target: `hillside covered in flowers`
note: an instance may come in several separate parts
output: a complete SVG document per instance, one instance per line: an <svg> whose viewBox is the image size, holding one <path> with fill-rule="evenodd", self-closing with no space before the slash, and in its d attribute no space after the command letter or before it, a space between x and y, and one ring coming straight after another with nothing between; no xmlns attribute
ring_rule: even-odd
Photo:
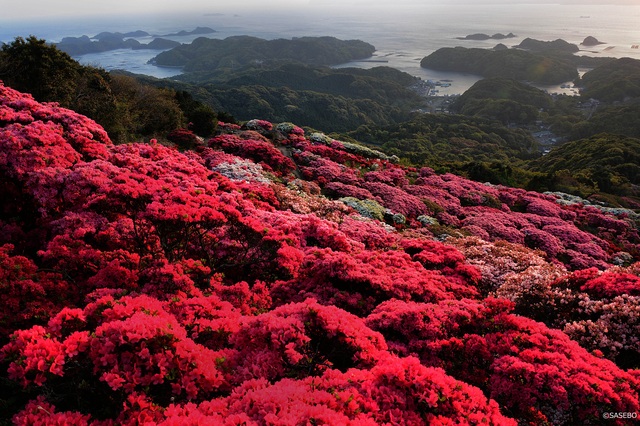
<svg viewBox="0 0 640 426"><path fill-rule="evenodd" d="M182 151L155 142L115 145L95 122L55 104L42 103L0 84L0 285L3 306L0 315L0 421L24 425L74 424L257 425L602 424L603 414L640 412L640 252L639 217L634 211L587 206L559 194L543 194L474 182L449 174L400 166L393 157L355 144L333 140L320 133L308 134L293 124L251 120L242 126L219 123L216 136L203 142L188 131L174 131L170 137L194 149ZM627 424L630 420L614 418L606 424Z"/></svg>

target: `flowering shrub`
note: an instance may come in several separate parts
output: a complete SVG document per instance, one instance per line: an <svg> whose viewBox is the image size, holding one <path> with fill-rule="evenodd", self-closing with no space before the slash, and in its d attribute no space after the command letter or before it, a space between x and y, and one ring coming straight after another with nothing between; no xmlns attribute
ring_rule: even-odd
<svg viewBox="0 0 640 426"><path fill-rule="evenodd" d="M428 270L415 261L406 253L400 250L378 251L363 250L353 254L338 252L328 249L307 249L297 280L277 282L273 292L282 303L286 301L296 301L302 298L312 297L324 304L331 304L360 315L366 314L383 301L392 298L403 300L428 301L436 301L458 296L469 296L475 294L475 289L459 284L460 275L453 273L452 280L438 270Z"/></svg>
<svg viewBox="0 0 640 426"><path fill-rule="evenodd" d="M231 339L231 344L239 350L237 356L230 361L234 366L234 380L241 382L251 379L262 378L272 381L286 377L299 377L316 376L329 369L336 369L344 372L351 368L369 368L376 364L381 352L387 348L381 335L372 331L358 318L332 306L323 306L311 300L302 303L283 306L263 315L246 319Z"/></svg>
<svg viewBox="0 0 640 426"><path fill-rule="evenodd" d="M240 130L241 128L241 126L237 124L222 122L223 121L218 121L218 128L223 129L227 131L231 131Z"/></svg>
<svg viewBox="0 0 640 426"><path fill-rule="evenodd" d="M369 191L367 189L356 186L333 181L328 183L323 187L326 193L336 198L350 199L353 198L363 201L367 200L371 200L379 204L383 202L380 198L375 196Z"/></svg>
<svg viewBox="0 0 640 426"><path fill-rule="evenodd" d="M265 380L246 381L239 392L215 408L231 407L254 418L284 424L298 424L302 422L323 421L329 424L385 424L391 422L409 425L444 424L463 419L470 424L479 423L514 425L514 421L501 415L496 404L488 401L477 388L470 387L443 374L442 370L426 368L415 359L409 358L401 359L386 355L379 364L369 370L350 369L346 372L330 370L319 376L297 381L286 379L271 385ZM201 410L205 407L214 412L214 404L201 404Z"/></svg>
<svg viewBox="0 0 640 426"><path fill-rule="evenodd" d="M303 129L289 122L281 122L276 127L276 131L280 133L284 138L286 142L294 143L304 141L304 137L305 133Z"/></svg>
<svg viewBox="0 0 640 426"><path fill-rule="evenodd" d="M595 351L623 366L630 368L638 368L639 364L637 360L640 355L640 342L637 337L640 330L640 298L635 290L638 280L638 271L636 265L628 268L618 268L602 273L593 268L576 272L559 278L553 282L546 293L547 305L546 309L548 320L553 326L561 329L585 347ZM572 310L554 308L561 303Z"/></svg>
<svg viewBox="0 0 640 426"><path fill-rule="evenodd" d="M360 216L347 216L342 219L339 228L344 234L353 240L364 244L364 248L375 250L382 250L397 245L397 235L392 232L393 228L380 222L369 220Z"/></svg>
<svg viewBox="0 0 640 426"><path fill-rule="evenodd" d="M240 155L268 166L272 169L285 175L291 172L295 167L294 163L280 152L270 143L256 138L242 139L234 135L222 135L212 138L209 142L209 146L214 147L219 147L228 153Z"/></svg>
<svg viewBox="0 0 640 426"><path fill-rule="evenodd" d="M200 143L200 139L191 130L185 129L176 129L168 134L167 138L170 142L174 143L179 147L185 149L192 149Z"/></svg>
<svg viewBox="0 0 640 426"><path fill-rule="evenodd" d="M636 275L624 272L607 272L587 281L579 290L586 292L591 296L599 298L620 296L626 294L632 296L640 296L640 277Z"/></svg>
<svg viewBox="0 0 640 426"><path fill-rule="evenodd" d="M257 119L252 119L254 120L250 120L244 124L244 127L250 130L258 131L267 132L271 131L273 129L273 125L269 121Z"/></svg>
<svg viewBox="0 0 640 426"><path fill-rule="evenodd" d="M465 253L468 262L477 267L482 273L481 286L482 293L499 296L513 301L517 313L545 323L551 327L561 329L584 347L594 351L624 367L637 367L640 348L636 337L640 331L640 299L633 288L638 276L637 267L615 268L603 273L594 268L578 271L568 274L563 267L549 264L538 254L513 244L503 243L492 245L475 237L451 241Z"/></svg>
<svg viewBox="0 0 640 426"><path fill-rule="evenodd" d="M212 170L234 181L257 182L267 184L271 182L269 178L264 177L264 169L258 164L237 158L230 162L220 163L213 167Z"/></svg>
<svg viewBox="0 0 640 426"><path fill-rule="evenodd" d="M15 330L21 328L26 328L32 325L44 323L48 317L63 307L66 300L65 293L70 291L70 287L58 274L39 271L36 265L29 259L23 256L12 256L13 245L0 246L0 286L3 296L3 308L0 313L0 341L5 342L6 337ZM24 300L30 301L27 305Z"/></svg>
<svg viewBox="0 0 640 426"><path fill-rule="evenodd" d="M298 149L304 150L304 152L314 154L332 161L342 164L349 165L349 167L356 167L369 168L375 167L380 164L378 161L352 154L340 149L339 143L335 140L330 146L309 144L307 140L305 140L296 142L293 146Z"/></svg>
<svg viewBox="0 0 640 426"><path fill-rule="evenodd" d="M304 177L310 179L317 181L321 186L331 182L338 182L349 185L359 184L361 180L357 171L333 161L308 152L303 152L294 156L300 165L300 169Z"/></svg>
<svg viewBox="0 0 640 426"><path fill-rule="evenodd" d="M293 124L252 120L243 126L219 124L217 137L184 152L152 142L114 146L96 123L53 104L42 104L0 84L0 287L5 308L0 313L0 380L6 388L0 398L0 424L218 424L222 425L311 424L567 424L599 424L602 412L638 412L640 319L640 240L634 218L578 205L558 205L553 196L472 182L456 176L403 167L377 152L303 131Z"/></svg>
<svg viewBox="0 0 640 426"><path fill-rule="evenodd" d="M435 304L421 304L399 301L390 301L382 304L367 318L367 323L387 337L389 346L402 354L416 353L425 364L444 368L447 373L458 379L478 386L504 406L518 418L534 422L549 422L553 424L577 424L597 422L601 414L594 405L606 404L612 411L636 411L638 406L637 391L638 380L621 370L609 361L594 357L562 333L522 317L509 314L509 304L502 301L488 299L482 304L468 300L446 301ZM616 378L611 377L612 370Z"/></svg>
<svg viewBox="0 0 640 426"><path fill-rule="evenodd" d="M407 193L396 187L384 183L376 182L366 182L363 186L373 194L383 200L383 205L393 211L408 217L416 217L428 213L426 206L416 197Z"/></svg>
<svg viewBox="0 0 640 426"><path fill-rule="evenodd" d="M80 426L89 425L91 416L82 414L78 412L58 412L54 406L48 403L41 397L36 400L30 401L22 411L13 418L13 423L20 426L54 424L71 424Z"/></svg>

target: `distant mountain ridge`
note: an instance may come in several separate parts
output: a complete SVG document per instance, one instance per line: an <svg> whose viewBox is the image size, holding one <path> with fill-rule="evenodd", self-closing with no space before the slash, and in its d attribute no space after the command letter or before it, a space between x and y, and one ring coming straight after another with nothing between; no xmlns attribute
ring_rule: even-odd
<svg viewBox="0 0 640 426"><path fill-rule="evenodd" d="M102 40L107 39L118 39L134 37L133 38L147 37L151 35L147 32L142 30L134 30L136 31L125 32L127 33L113 32L107 32L109 31L102 32L90 38L102 41Z"/></svg>
<svg viewBox="0 0 640 426"><path fill-rule="evenodd" d="M198 35L211 34L216 32L217 31L213 29L208 27L198 27L191 31L188 31L182 30L176 33L172 33L168 34L155 36L156 37L175 37L179 36Z"/></svg>
<svg viewBox="0 0 640 426"><path fill-rule="evenodd" d="M471 34L464 37L457 37L457 39L462 40L477 40L479 41L493 39L500 40L510 38L514 38L518 36L510 32L506 35L498 33L491 35L480 33Z"/></svg>
<svg viewBox="0 0 640 426"><path fill-rule="evenodd" d="M557 39L553 41L541 41L530 38L526 38L516 47L522 49L534 52L556 52L575 53L580 50L578 46L567 42L561 39Z"/></svg>
<svg viewBox="0 0 640 426"><path fill-rule="evenodd" d="M171 40L166 39L165 37L179 37L193 35L199 35L215 33L214 29L207 27L198 27L193 30L189 31L184 30L174 33L163 35L150 35L147 31L139 30L124 33L116 32L102 32L92 37L85 35L78 37L65 37L58 43L56 43L56 47L72 56L77 56L89 53L96 53L119 49L142 49L165 50L179 46L181 43ZM153 40L147 44L139 42L136 38L145 38L152 36Z"/></svg>

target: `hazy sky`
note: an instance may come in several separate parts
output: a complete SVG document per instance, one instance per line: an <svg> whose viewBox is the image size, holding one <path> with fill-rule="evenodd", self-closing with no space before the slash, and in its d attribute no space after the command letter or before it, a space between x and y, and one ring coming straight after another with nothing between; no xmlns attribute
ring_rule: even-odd
<svg viewBox="0 0 640 426"><path fill-rule="evenodd" d="M160 12L172 11L177 9L186 10L196 10L206 12L213 12L234 9L240 10L250 8L257 8L264 9L272 7L276 8L285 7L301 7L309 5L309 0L278 0L274 2L270 2L255 0L232 0L228 2L224 2L213 0L185 0L179 1L169 0L42 0L0 0L0 19L28 19L33 17L78 16L83 16L105 14L135 14L147 11Z"/></svg>
<svg viewBox="0 0 640 426"><path fill-rule="evenodd" d="M249 8L253 9L304 8L309 6L322 7L338 7L342 5L360 5L364 7L373 7L385 5L391 5L396 8L405 5L421 5L428 6L434 4L469 3L475 4L488 3L535 3L600 4L632 4L640 5L640 0L616 0L612 1L596 0L463 0L284 0L269 1L263 0L234 0L222 2L215 0L99 0L0 0L0 20L26 20L30 18L83 16L105 14L135 14L150 11L161 13L178 9L189 11L193 10L205 13L223 12L231 10L238 11Z"/></svg>

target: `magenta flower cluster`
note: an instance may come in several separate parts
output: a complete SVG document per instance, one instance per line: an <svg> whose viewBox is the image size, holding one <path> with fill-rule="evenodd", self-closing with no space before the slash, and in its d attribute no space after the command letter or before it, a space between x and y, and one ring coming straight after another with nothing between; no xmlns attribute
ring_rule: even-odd
<svg viewBox="0 0 640 426"><path fill-rule="evenodd" d="M634 219L582 206L562 206L550 195L485 185L425 168L416 170L337 142L319 145L294 124L254 120L242 126L219 123L217 136L183 153L154 141L114 146L97 123L54 104L44 104L0 84L0 285L4 304L0 316L0 379L13 394L3 419L17 424L130 425L138 424L303 425L601 424L603 412L640 412L640 346L640 239ZM380 216L366 217L340 198L380 206ZM614 266L613 259L627 259L627 264Z"/></svg>

